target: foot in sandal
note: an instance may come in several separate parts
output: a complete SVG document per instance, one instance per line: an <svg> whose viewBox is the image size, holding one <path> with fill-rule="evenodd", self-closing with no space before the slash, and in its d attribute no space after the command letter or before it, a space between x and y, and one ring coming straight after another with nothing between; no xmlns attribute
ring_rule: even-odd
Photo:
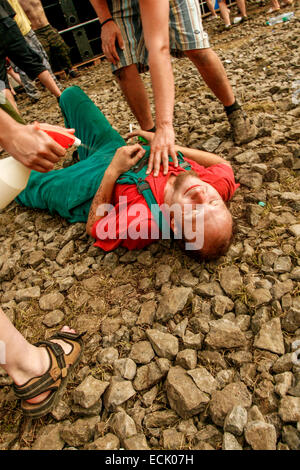
<svg viewBox="0 0 300 470"><path fill-rule="evenodd" d="M68 327L64 328L46 341L42 341L36 344L38 354L40 357L39 365L33 366L32 370L20 371L14 377L14 391L17 397L21 399L21 408L26 416L33 418L37 418L45 415L55 406L62 394L73 369L79 361L81 356L83 347L81 338L82 334L77 333Z"/></svg>

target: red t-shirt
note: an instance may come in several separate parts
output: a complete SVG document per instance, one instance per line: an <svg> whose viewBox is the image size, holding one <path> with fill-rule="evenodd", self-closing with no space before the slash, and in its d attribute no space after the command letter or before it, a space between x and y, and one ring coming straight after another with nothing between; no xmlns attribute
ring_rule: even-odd
<svg viewBox="0 0 300 470"><path fill-rule="evenodd" d="M96 240L94 245L99 247L106 251L110 251L116 248L120 245L129 249L141 249L150 244L158 239L158 228L155 220L143 196L139 193L135 184L116 184L112 203L114 207L107 215L95 223L92 230L92 235ZM206 168L191 160L184 158L190 165L192 170L196 172L202 180L210 184L217 190L224 201L230 200L239 185L235 183L234 175L231 167L225 164L217 164ZM154 177L152 172L146 179L149 183L154 196L159 205L163 204L164 200L164 191L167 180L171 174L176 175L185 170L178 166L176 169L170 161L168 175L163 175L161 171L158 176Z"/></svg>

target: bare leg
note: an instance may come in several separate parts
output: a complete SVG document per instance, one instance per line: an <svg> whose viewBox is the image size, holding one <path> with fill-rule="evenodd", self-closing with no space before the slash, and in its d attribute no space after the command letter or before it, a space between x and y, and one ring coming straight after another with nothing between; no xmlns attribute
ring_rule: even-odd
<svg viewBox="0 0 300 470"><path fill-rule="evenodd" d="M212 0L206 0L207 5L213 17L217 17L217 14L214 8L214 6Z"/></svg>
<svg viewBox="0 0 300 470"><path fill-rule="evenodd" d="M235 100L235 97L224 68L218 56L210 47L206 49L185 51L186 54L195 65L207 85L224 106L229 106L233 104Z"/></svg>
<svg viewBox="0 0 300 470"><path fill-rule="evenodd" d="M11 90L10 90L6 88L6 89L3 90L5 95L7 99L10 103L15 109L19 114L18 108L12 93Z"/></svg>
<svg viewBox="0 0 300 470"><path fill-rule="evenodd" d="M220 11L221 16L226 26L231 24L230 17L230 10L227 8L225 0L221 0L223 1L219 1L219 5Z"/></svg>
<svg viewBox="0 0 300 470"><path fill-rule="evenodd" d="M0 364L11 377L16 384L20 385L27 382L31 378L44 374L47 370L49 366L49 357L45 348L36 347L30 344L13 325L4 313L0 307ZM27 401L31 403L36 403L45 399L50 392L45 392L37 397ZM70 353L71 346L61 340L53 340L61 345L66 353ZM64 326L64 331L74 331Z"/></svg>
<svg viewBox="0 0 300 470"><path fill-rule="evenodd" d="M61 94L61 90L60 90L51 76L48 70L45 70L39 74L38 77L43 85L56 97L59 97Z"/></svg>
<svg viewBox="0 0 300 470"><path fill-rule="evenodd" d="M246 5L245 0L236 0L236 2L242 16L243 17L247 17Z"/></svg>
<svg viewBox="0 0 300 470"><path fill-rule="evenodd" d="M21 79L19 74L14 71L12 67L10 67L7 71L8 74L21 86L23 86Z"/></svg>
<svg viewBox="0 0 300 470"><path fill-rule="evenodd" d="M116 75L117 80L131 110L139 123L141 128L145 130L153 129L154 124L151 112L149 99L143 82L135 64L122 68Z"/></svg>

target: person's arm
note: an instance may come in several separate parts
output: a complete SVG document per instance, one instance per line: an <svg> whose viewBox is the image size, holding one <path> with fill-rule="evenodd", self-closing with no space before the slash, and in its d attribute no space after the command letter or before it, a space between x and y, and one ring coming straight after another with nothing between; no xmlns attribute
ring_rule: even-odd
<svg viewBox="0 0 300 470"><path fill-rule="evenodd" d="M109 21L101 27L101 35L102 49L108 61L114 64L120 61L116 48L117 43L122 50L124 45L120 29L119 28L114 21ZM106 0L90 0L90 4L91 3L99 19L100 23L102 23L112 17L111 13Z"/></svg>
<svg viewBox="0 0 300 470"><path fill-rule="evenodd" d="M117 180L121 174L127 171L136 164L139 159L145 154L145 150L138 144L122 147L117 150L110 164L105 172L102 180L92 202L86 226L86 231L90 236L92 233L92 229L95 223L103 218L107 214L97 215L98 208L103 204L110 204L112 203L114 187Z"/></svg>
<svg viewBox="0 0 300 470"><path fill-rule="evenodd" d="M207 167L220 163L225 164L231 167L231 164L223 158L215 154L208 152L196 149L175 145L175 151L180 152L187 158L194 161L200 165ZM129 139L133 137L140 136L147 140L151 144L154 138L153 133L142 130L141 129L137 129L128 134L125 138Z"/></svg>
<svg viewBox="0 0 300 470"><path fill-rule="evenodd" d="M163 165L165 175L168 169L168 154L172 157L176 166L178 163L174 146L175 139L173 125L174 95L174 81L169 46L169 0L139 0L141 16L145 41L149 54L149 64L155 103L156 119L156 129L155 136L151 145L151 150L148 167L148 174L154 169L154 176L158 175L161 161Z"/></svg>
<svg viewBox="0 0 300 470"><path fill-rule="evenodd" d="M66 150L44 132L37 129L35 125L24 125L17 122L3 110L0 108L0 145L12 156L28 168L41 172L47 172L52 169L62 156L65 155Z"/></svg>

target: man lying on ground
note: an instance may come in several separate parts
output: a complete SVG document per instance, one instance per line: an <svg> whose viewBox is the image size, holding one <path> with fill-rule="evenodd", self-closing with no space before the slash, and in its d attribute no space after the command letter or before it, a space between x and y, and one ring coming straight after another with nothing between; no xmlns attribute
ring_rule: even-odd
<svg viewBox="0 0 300 470"><path fill-rule="evenodd" d="M161 170L157 177L146 175L147 163L150 147L137 144L127 146L122 137L114 130L101 112L79 87L70 87L61 94L60 103L67 127L75 128L77 136L85 145L78 148L80 161L72 166L43 174L32 172L27 186L17 199L19 203L26 206L48 210L65 218L70 222L87 222L87 232L97 240L95 244L106 251L110 251L121 245L129 249L140 249L160 238L174 237L185 241L185 248L194 250L203 258L214 258L225 253L230 243L232 232L232 217L225 204L233 195L237 187L230 164L221 157L207 152L176 146L179 158L179 164L176 168L170 160L167 176ZM153 134L140 131L132 134L142 136L151 141Z"/></svg>

